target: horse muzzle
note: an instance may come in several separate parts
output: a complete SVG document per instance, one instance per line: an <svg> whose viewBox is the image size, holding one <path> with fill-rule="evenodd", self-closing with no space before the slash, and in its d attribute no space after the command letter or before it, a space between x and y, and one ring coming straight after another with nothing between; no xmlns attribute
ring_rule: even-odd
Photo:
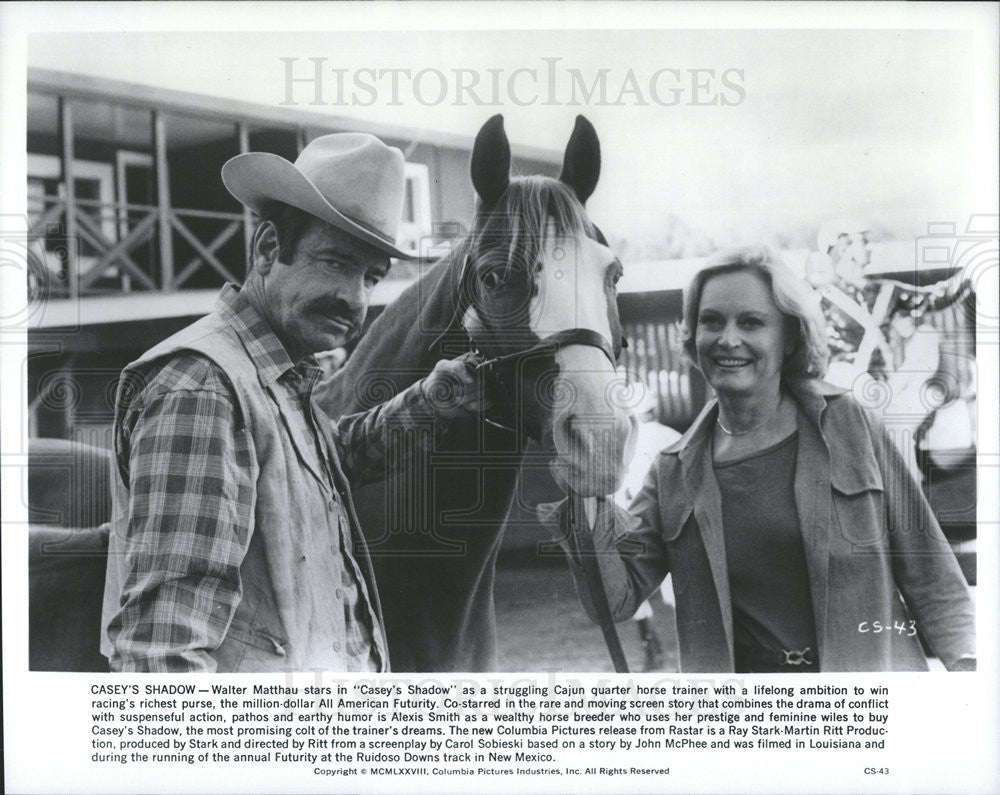
<svg viewBox="0 0 1000 795"><path fill-rule="evenodd" d="M631 412L616 398L624 392L624 382L615 369L616 352L605 337L589 329L570 329L555 334L522 350L484 360L476 369L494 405L483 418L491 424L533 439L543 447L554 449L556 467L565 484L582 496L606 496L619 488L634 449L637 424Z"/></svg>
<svg viewBox="0 0 1000 795"><path fill-rule="evenodd" d="M598 350L573 345L560 351L556 358L560 369L555 390L562 394L551 414L552 441L556 456L555 465L560 469L566 483L580 496L604 496L614 493L620 486L635 449L637 422L631 411L616 398L622 394L622 380Z"/></svg>

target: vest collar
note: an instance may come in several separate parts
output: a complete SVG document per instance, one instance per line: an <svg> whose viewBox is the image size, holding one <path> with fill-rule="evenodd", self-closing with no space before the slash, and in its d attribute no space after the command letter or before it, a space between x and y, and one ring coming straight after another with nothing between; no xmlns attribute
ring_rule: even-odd
<svg viewBox="0 0 1000 795"><path fill-rule="evenodd" d="M248 301L245 295L232 284L226 284L218 297L215 308L236 333L257 371L262 383L267 384L276 382L286 373L295 368L296 364L292 361L284 347L267 322ZM302 361L316 366L315 358L310 356Z"/></svg>

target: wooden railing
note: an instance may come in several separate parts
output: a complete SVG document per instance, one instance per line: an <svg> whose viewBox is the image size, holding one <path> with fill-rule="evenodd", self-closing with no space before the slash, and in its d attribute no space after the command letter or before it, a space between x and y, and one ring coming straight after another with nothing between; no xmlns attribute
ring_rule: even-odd
<svg viewBox="0 0 1000 795"><path fill-rule="evenodd" d="M691 381L691 363L683 354L681 330L679 320L624 323L623 329L629 344L623 351L622 361L629 377L644 383L650 394L655 396L657 402L656 413L658 420L665 424L686 426L701 407L694 404Z"/></svg>
<svg viewBox="0 0 1000 795"><path fill-rule="evenodd" d="M219 258L218 251L245 228L244 214L124 203L110 204L92 200L45 195L38 206L28 207L33 220L28 230L33 249L42 261L42 267L34 266L32 273L51 297L70 297L140 290L170 292L180 289L198 272L208 268L226 281L242 282L243 267L236 273ZM169 235L185 241L194 251L194 256L182 263L173 262L174 245L166 246L172 261L163 261L163 245L156 245L143 257L138 254L140 247L159 241L165 227ZM211 231L194 232L190 222L195 220L215 222L206 225ZM108 236L105 225L112 220L118 235ZM68 229L75 230L75 239L67 234Z"/></svg>
<svg viewBox="0 0 1000 795"><path fill-rule="evenodd" d="M686 429L703 405L706 397L705 381L683 352L683 338L681 296L681 290L659 290L645 293L627 293L619 295L619 309L628 346L623 349L621 361L629 380L642 382L656 401L655 415L658 421L680 430Z"/></svg>

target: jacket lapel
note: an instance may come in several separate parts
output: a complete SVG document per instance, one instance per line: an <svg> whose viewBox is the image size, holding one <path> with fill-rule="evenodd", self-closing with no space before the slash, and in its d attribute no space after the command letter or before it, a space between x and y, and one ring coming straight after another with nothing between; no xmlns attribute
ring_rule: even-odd
<svg viewBox="0 0 1000 795"><path fill-rule="evenodd" d="M722 523L721 495L716 478L712 458L711 433L716 414L716 404L713 400L708 404L683 440L678 444L684 445L679 453L686 489L693 498L693 511L709 562L712 576L719 603L730 659L728 663L731 668L734 664L733 653L733 620L728 568Z"/></svg>
<svg viewBox="0 0 1000 795"><path fill-rule="evenodd" d="M821 660L826 646L827 610L828 606L831 504L830 481L831 472L830 455L817 424L811 421L803 421L800 413L798 449L794 482L794 496L800 526L809 578L819 655Z"/></svg>

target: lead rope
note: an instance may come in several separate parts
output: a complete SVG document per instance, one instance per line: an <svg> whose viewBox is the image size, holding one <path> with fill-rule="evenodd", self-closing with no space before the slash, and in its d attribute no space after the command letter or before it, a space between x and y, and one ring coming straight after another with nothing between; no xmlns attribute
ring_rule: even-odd
<svg viewBox="0 0 1000 795"><path fill-rule="evenodd" d="M589 524L584 506L583 497L570 490L568 503L566 536L571 542L575 540L576 547L580 552L581 562L593 606L604 637L605 642L617 673L628 673L629 669L613 619L600 570L597 556L592 537L593 528ZM576 532L577 518L587 529L581 532ZM598 497L598 512L606 498ZM595 512L595 526L597 516Z"/></svg>

